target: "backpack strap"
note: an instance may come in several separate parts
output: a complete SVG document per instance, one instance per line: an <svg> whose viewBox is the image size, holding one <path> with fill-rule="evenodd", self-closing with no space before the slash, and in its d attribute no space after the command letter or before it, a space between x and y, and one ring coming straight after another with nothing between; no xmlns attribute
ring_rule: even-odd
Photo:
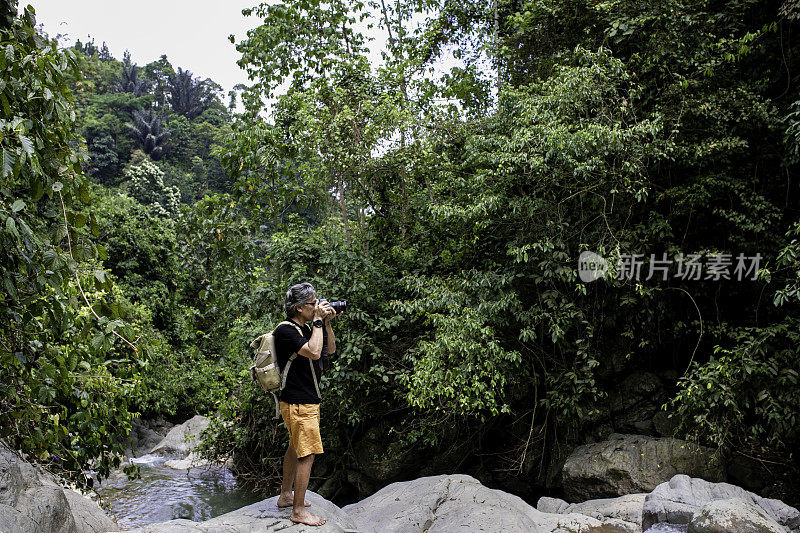
<svg viewBox="0 0 800 533"><path fill-rule="evenodd" d="M275 406L275 415L272 420L279 420L281 416L278 397L274 391L270 391L273 397Z"/></svg>
<svg viewBox="0 0 800 533"><path fill-rule="evenodd" d="M288 375L288 372L292 362L298 357L298 353L293 353L289 358L281 377L280 391L284 389ZM312 360L308 357L312 377L317 395L321 400L321 396ZM275 327L286 324L294 327L303 338L304 336L301 329L294 321L287 320L280 323ZM276 417L279 416L279 411L277 401L277 396L275 396L276 404Z"/></svg>
<svg viewBox="0 0 800 533"><path fill-rule="evenodd" d="M309 357L308 359L312 376L312 379L314 383L316 392L319 399L321 400L321 396L318 383L317 382L316 374L314 369L313 362Z"/></svg>

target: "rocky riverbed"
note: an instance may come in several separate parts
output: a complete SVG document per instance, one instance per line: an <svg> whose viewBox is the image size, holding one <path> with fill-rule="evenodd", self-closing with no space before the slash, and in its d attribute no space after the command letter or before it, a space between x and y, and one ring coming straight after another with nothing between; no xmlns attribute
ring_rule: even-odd
<svg viewBox="0 0 800 533"><path fill-rule="evenodd" d="M576 448L566 460L561 473L566 500L542 496L535 507L515 495L487 487L471 476L458 474L432 476L390 484L362 501L340 508L316 493L308 492L315 513L328 519L326 526L316 528L295 524L288 520L290 509L277 509L275 496L208 519L192 515L127 530L138 532L261 532L292 531L386 533L460 532L623 533L719 533L800 533L800 511L778 500L765 498L723 480L724 472L711 451L674 439L615 434L605 441ZM0 446L0 531L15 533L47 531L71 533L118 531L126 528L112 521L93 501L59 486L52 477L29 464L5 447ZM196 419L159 433L151 428L141 429L131 450L131 459L157 455L190 473L194 467L191 457L191 443L208 421Z"/></svg>

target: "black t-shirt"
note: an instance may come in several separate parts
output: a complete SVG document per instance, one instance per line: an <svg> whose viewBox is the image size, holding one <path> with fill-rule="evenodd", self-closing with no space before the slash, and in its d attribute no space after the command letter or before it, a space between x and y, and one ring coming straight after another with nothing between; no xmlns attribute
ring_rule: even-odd
<svg viewBox="0 0 800 533"><path fill-rule="evenodd" d="M281 391L280 400L292 404L317 404L321 402L321 398L317 395L311 371L312 364L319 384L322 372L320 360L313 360L298 354L292 363L287 376L285 388ZM282 373L290 356L300 350L308 341L311 337L312 333L311 325L299 326L304 335L299 333L296 327L286 324L281 324L276 329L274 334L277 362ZM327 333L323 328L323 355L326 351L327 345Z"/></svg>

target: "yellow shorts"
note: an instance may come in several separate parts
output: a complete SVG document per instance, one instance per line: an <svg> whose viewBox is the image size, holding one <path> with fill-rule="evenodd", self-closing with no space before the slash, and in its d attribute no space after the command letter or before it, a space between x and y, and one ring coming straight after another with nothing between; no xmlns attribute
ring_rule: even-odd
<svg viewBox="0 0 800 533"><path fill-rule="evenodd" d="M298 458L304 457L311 454L322 454L323 450L319 428L320 414L320 404L288 404L280 400L279 404L283 420L288 430L290 438L290 445L295 451Z"/></svg>

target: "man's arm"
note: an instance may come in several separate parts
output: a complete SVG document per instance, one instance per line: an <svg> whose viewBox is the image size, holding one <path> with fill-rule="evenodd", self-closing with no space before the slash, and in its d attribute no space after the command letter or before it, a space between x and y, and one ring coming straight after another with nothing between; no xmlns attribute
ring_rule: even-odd
<svg viewBox="0 0 800 533"><path fill-rule="evenodd" d="M332 327L331 319L336 316L335 310L334 312L332 308L328 314L325 318L324 324L327 336L327 351L328 355L332 354L336 351L336 347L335 336Z"/></svg>
<svg viewBox="0 0 800 533"><path fill-rule="evenodd" d="M334 353L336 349L335 337L330 321L325 321L325 327L327 335L327 351L329 355Z"/></svg>
<svg viewBox="0 0 800 533"><path fill-rule="evenodd" d="M315 360L319 359L321 355L323 343L323 337L322 328L314 327L312 326L312 335L308 342L304 346L300 348L297 353L302 356ZM321 306L317 303L314 312L314 320L321 319L329 315L330 306L326 303Z"/></svg>
<svg viewBox="0 0 800 533"><path fill-rule="evenodd" d="M322 328L312 327L312 335L308 342L300 348L297 353L302 356L306 357L313 360L316 360L320 358L323 344L323 339Z"/></svg>

